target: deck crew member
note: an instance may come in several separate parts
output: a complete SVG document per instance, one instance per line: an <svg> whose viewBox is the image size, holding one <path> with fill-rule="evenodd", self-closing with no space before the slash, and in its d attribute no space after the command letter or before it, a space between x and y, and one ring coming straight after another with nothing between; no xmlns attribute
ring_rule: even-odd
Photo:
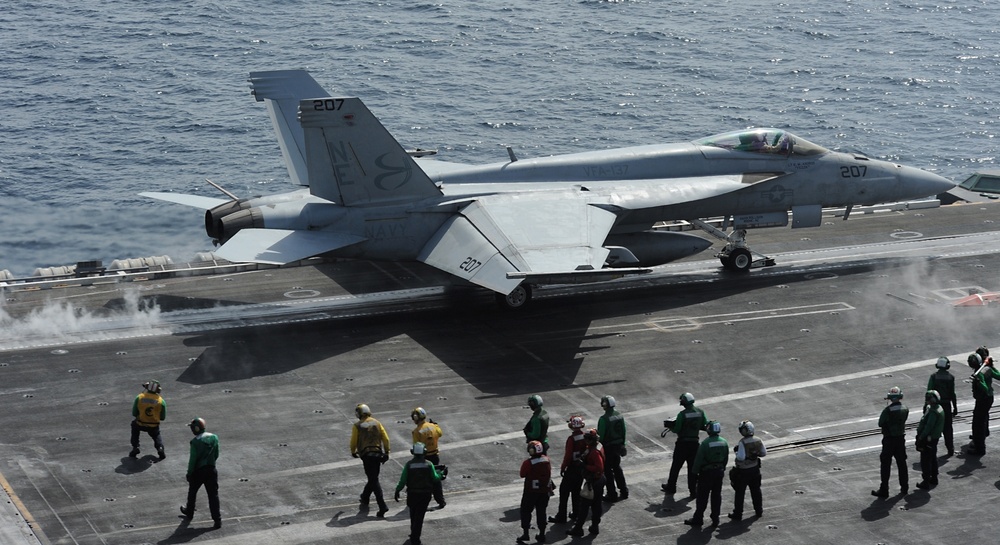
<svg viewBox="0 0 1000 545"><path fill-rule="evenodd" d="M755 514L758 518L763 515L761 484L761 463L760 458L766 456L766 448L763 442L755 436L755 426L750 420L743 420L738 428L742 437L735 448L735 481L733 485L735 490L734 509L728 516L731 520L738 521L742 519L745 494L749 487Z"/></svg>
<svg viewBox="0 0 1000 545"><path fill-rule="evenodd" d="M523 429L525 436L526 443L532 441L539 441L543 446L545 453L547 453L549 446L547 438L547 431L549 423L549 418L547 412L543 407L543 401L540 395L535 394L530 396L527 401L529 407L533 412L531 417Z"/></svg>
<svg viewBox="0 0 1000 545"><path fill-rule="evenodd" d="M582 417L574 416L569 421L568 426L571 431L566 441L564 455L560 470L561 481L559 488L559 507L556 515L549 518L549 522L560 524L567 523L567 503L571 501L569 517L573 519L580 513L580 499L579 495L583 480L584 465L583 456L587 453L588 449L584 434L585 423Z"/></svg>
<svg viewBox="0 0 1000 545"><path fill-rule="evenodd" d="M530 441L527 445L528 458L522 462L519 473L524 480L524 486L520 506L520 519L522 530L522 535L516 539L520 543L526 542L530 540L531 515L535 514L536 522L539 532L536 536L537 543L545 543L546 511L550 495L551 465L549 458L543 454L544 449L540 441Z"/></svg>
<svg viewBox="0 0 1000 545"><path fill-rule="evenodd" d="M940 397L938 391L930 390L925 393L925 403L923 415L918 425L916 442L917 449L920 453L920 460L922 479L916 486L921 489L926 490L938 485L938 471L937 448L938 442L943 430L945 420L944 411L940 405Z"/></svg>
<svg viewBox="0 0 1000 545"><path fill-rule="evenodd" d="M383 493L379 480L380 468L389 458L390 445L388 436L384 428L379 421L373 418L370 408L365 404L358 404L355 411L358 421L352 427L350 446L351 455L356 458L361 457L367 481L360 498L361 507L368 507L373 493L379 507L376 518L383 518L388 509L383 497Z"/></svg>
<svg viewBox="0 0 1000 545"><path fill-rule="evenodd" d="M587 518L588 509L591 515L591 525L588 530L589 533L595 535L599 534L599 525L602 517L603 509L602 501L606 480L604 472L605 455L596 429L592 428L584 434L587 446L587 450L582 457L584 461L584 484L590 488L592 497L588 498L581 491L581 498L574 526L566 531L568 535L577 536L583 536L582 528Z"/></svg>
<svg viewBox="0 0 1000 545"><path fill-rule="evenodd" d="M434 490L434 483L440 481L441 477L434 464L425 458L425 447L424 443L416 442L410 450L414 457L404 464L400 478L395 490L394 498L397 503L403 488L407 488L407 505L410 517L410 545L420 545L423 521Z"/></svg>
<svg viewBox="0 0 1000 545"><path fill-rule="evenodd" d="M967 362L974 371L972 377L972 391L975 402L972 423L972 444L966 453L973 456L981 456L985 454L985 440L989 433L990 410L994 401L994 393L992 385L993 378L1000 378L1000 373L993 366L993 361L986 347L981 347L968 357Z"/></svg>
<svg viewBox="0 0 1000 545"><path fill-rule="evenodd" d="M698 476L696 510L691 518L684 520L685 525L696 526L702 526L704 513L711 497L711 506L710 517L712 526L718 526L721 507L721 493L726 467L728 463L729 449L728 443L721 435L721 423L712 421L708 424L707 429L709 435L699 446L693 466Z"/></svg>
<svg viewBox="0 0 1000 545"><path fill-rule="evenodd" d="M623 417L616 409L616 401L614 397L607 395L601 398L601 406L604 410L604 414L599 418L597 430L600 437L605 456L605 474L607 485L604 501L613 502L626 499L630 496L623 471L621 467L621 460L626 452L626 425Z"/></svg>
<svg viewBox="0 0 1000 545"><path fill-rule="evenodd" d="M415 407L411 413L411 418L416 426L412 432L413 443L419 442L425 444L425 459L433 463L440 473L442 468L440 462L438 441L443 434L439 424L427 418L427 412L421 407ZM443 496L442 479L434 482L434 496L438 509L444 508L446 504Z"/></svg>
<svg viewBox="0 0 1000 545"><path fill-rule="evenodd" d="M927 389L937 391L940 397L940 403L944 416L943 437L948 456L954 456L953 423L953 418L958 414L957 403L957 398L955 390L955 379L950 370L950 360L943 356L938 358L935 366L938 370L929 377Z"/></svg>
<svg viewBox="0 0 1000 545"><path fill-rule="evenodd" d="M676 484L681 467L686 463L688 468L688 486L690 497L696 497L698 474L693 469L693 463L699 447L699 436L701 431L705 429L708 421L704 411L695 406L695 397L690 393L685 393L680 396L680 403L684 408L679 412L674 420L667 420L663 422L667 429L660 435L665 435L666 431L671 431L677 435L672 462L667 483L660 486L665 493L672 494L676 492Z"/></svg>
<svg viewBox="0 0 1000 545"><path fill-rule="evenodd" d="M189 486L186 505L179 508L184 518L191 519L195 511L197 492L204 485L208 498L210 513L216 529L221 528L222 525L218 492L218 474L216 468L216 462L219 456L219 442L217 436L206 431L206 421L201 418L195 418L188 425L195 437L190 440L190 451L188 467L186 476Z"/></svg>
<svg viewBox="0 0 1000 545"><path fill-rule="evenodd" d="M901 494L905 495L908 491L908 473L906 465L905 432L905 427L908 416L908 408L902 403L903 393L899 387L892 387L884 398L890 402L881 412L878 423L883 436L880 457L880 487L876 490L870 491L873 496L884 498L888 497L888 482L890 477L892 460L896 460Z"/></svg>
<svg viewBox="0 0 1000 545"><path fill-rule="evenodd" d="M159 456L159 460L164 460L166 456L160 433L159 425L166 417L166 404L161 395L161 386L158 381L152 380L142 384L143 390L134 400L132 410L133 420L131 424L131 444L132 448L129 454L130 458L136 458L140 451L139 437L141 432L147 433L152 439Z"/></svg>

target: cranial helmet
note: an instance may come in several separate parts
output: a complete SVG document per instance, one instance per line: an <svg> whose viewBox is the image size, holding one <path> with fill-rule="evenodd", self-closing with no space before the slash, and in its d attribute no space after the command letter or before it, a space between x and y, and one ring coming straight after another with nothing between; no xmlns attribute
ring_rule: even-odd
<svg viewBox="0 0 1000 545"><path fill-rule="evenodd" d="M888 391L885 398L891 401L895 401L903 399L903 392L899 387L895 386Z"/></svg>
<svg viewBox="0 0 1000 545"><path fill-rule="evenodd" d="M415 442L412 446L410 450L411 454L416 455L425 455L425 447L424 443L420 442Z"/></svg>
<svg viewBox="0 0 1000 545"><path fill-rule="evenodd" d="M587 442L592 444L596 443L599 439L599 435L596 429L592 428L585 432L585 438Z"/></svg>
<svg viewBox="0 0 1000 545"><path fill-rule="evenodd" d="M616 401L614 397L609 395L606 395L601 398L601 404L602 408L614 408L616 405Z"/></svg>
<svg viewBox="0 0 1000 545"><path fill-rule="evenodd" d="M527 451L529 455L540 455L544 453L544 447L540 441L534 440L527 443Z"/></svg>
<svg viewBox="0 0 1000 545"><path fill-rule="evenodd" d="M719 435L721 432L721 424L717 421L712 421L708 423L707 430L710 435Z"/></svg>
<svg viewBox="0 0 1000 545"><path fill-rule="evenodd" d="M527 403L529 407L533 410L537 410L539 408L543 406L543 401L541 395L534 394L528 397Z"/></svg>
<svg viewBox="0 0 1000 545"><path fill-rule="evenodd" d="M950 361L947 357L941 356L943 357L939 357L935 365L939 369L948 369L950 366Z"/></svg>
<svg viewBox="0 0 1000 545"><path fill-rule="evenodd" d="M753 436L755 431L755 427L753 423L748 420L743 420L739 426L739 431L742 435L746 437Z"/></svg>
<svg viewBox="0 0 1000 545"><path fill-rule="evenodd" d="M585 422L581 416L575 416L570 419L568 423L568 428L576 430L583 429L585 426Z"/></svg>
<svg viewBox="0 0 1000 545"><path fill-rule="evenodd" d="M151 393L158 394L161 392L161 386L159 382L155 380L151 380L142 384L145 390Z"/></svg>
<svg viewBox="0 0 1000 545"><path fill-rule="evenodd" d="M980 346L980 347L976 349L976 353L985 361L985 360L990 354L989 349L985 346Z"/></svg>
<svg viewBox="0 0 1000 545"><path fill-rule="evenodd" d="M427 414L425 410L421 407L415 407L411 412L411 419L415 422L426 420Z"/></svg>
<svg viewBox="0 0 1000 545"><path fill-rule="evenodd" d="M983 361L982 357L978 353L970 354L967 360L969 366L973 369L978 369L982 365Z"/></svg>
<svg viewBox="0 0 1000 545"><path fill-rule="evenodd" d="M358 418L361 419L371 416L372 413L368 405L362 403L356 406L355 412Z"/></svg>
<svg viewBox="0 0 1000 545"><path fill-rule="evenodd" d="M686 392L680 396L680 403L682 406L686 406L695 402L695 398L694 398L693 394Z"/></svg>
<svg viewBox="0 0 1000 545"><path fill-rule="evenodd" d="M928 390L925 395L926 400L929 402L940 403L940 397L939 393L935 390Z"/></svg>
<svg viewBox="0 0 1000 545"><path fill-rule="evenodd" d="M206 423L204 419L200 418L195 418L189 423L189 427L196 436L206 430Z"/></svg>

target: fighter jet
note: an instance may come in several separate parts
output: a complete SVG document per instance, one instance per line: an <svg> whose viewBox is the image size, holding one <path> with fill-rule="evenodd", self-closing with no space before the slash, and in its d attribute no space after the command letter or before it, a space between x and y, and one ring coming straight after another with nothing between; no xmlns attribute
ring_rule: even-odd
<svg viewBox="0 0 1000 545"><path fill-rule="evenodd" d="M851 153L835 152L779 129L759 128L721 134L686 143L638 146L519 160L508 147L508 161L475 166L432 159L433 152L404 149L358 97L331 97L303 70L252 73L250 80L255 98L267 105L291 179L309 188L253 199L224 199L168 193L142 193L146 196L205 209L206 233L221 244L215 254L230 261L284 264L315 256L422 262L494 292L502 307L519 308L530 302L533 285L594 282L649 272L651 267L701 252L711 245L703 236L653 228L660 221L685 220L727 243L717 255L726 269L741 273L774 261L751 251L744 236L748 228L788 225L790 211L792 228L819 226L823 207L848 207L935 196L955 186L948 179L922 170ZM703 220L724 217L722 230Z"/></svg>

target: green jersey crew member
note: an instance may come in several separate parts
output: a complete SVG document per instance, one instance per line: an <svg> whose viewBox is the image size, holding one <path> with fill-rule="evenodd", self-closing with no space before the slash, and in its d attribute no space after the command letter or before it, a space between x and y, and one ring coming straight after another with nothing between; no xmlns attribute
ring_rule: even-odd
<svg viewBox="0 0 1000 545"><path fill-rule="evenodd" d="M920 462L922 474L922 481L915 486L921 489L926 490L938 485L938 473L937 446L944 427L945 418L944 411L940 405L940 397L937 391L931 390L926 392L925 397L926 403L923 415L918 425L916 442L920 455Z"/></svg>
<svg viewBox="0 0 1000 545"><path fill-rule="evenodd" d="M900 388L892 387L884 398L891 402L883 409L878 422L882 432L882 449L880 455L880 488L871 492L874 497L888 498L888 482L890 477L892 460L896 459L901 494L905 495L908 491L908 475L906 463L905 434L905 427L908 416L908 408L902 404L903 394Z"/></svg>
<svg viewBox="0 0 1000 545"><path fill-rule="evenodd" d="M132 448L129 454L130 458L136 458L140 452L139 443L140 432L145 432L150 436L159 455L159 460L164 460L166 456L159 428L160 422L166 419L166 404L160 394L161 388L159 381L152 380L142 384L144 390L135 398L132 410L133 420L131 424L131 444Z"/></svg>
<svg viewBox="0 0 1000 545"><path fill-rule="evenodd" d="M527 401L529 408L534 412L523 430L525 437L526 443L533 441L538 441L543 444L544 452L547 454L549 446L547 438L547 431L549 424L549 418L547 413L543 407L543 401L540 395L535 394L530 396Z"/></svg>
<svg viewBox="0 0 1000 545"><path fill-rule="evenodd" d="M692 518L684 520L685 524L697 527L703 525L703 516L711 495L711 510L710 515L712 526L717 526L719 522L719 515L721 508L721 494L725 471L728 462L729 450L727 441L721 435L721 424L713 421L709 423L707 429L709 436L700 444L692 467L698 476L696 508Z"/></svg>
<svg viewBox="0 0 1000 545"><path fill-rule="evenodd" d="M196 418L190 422L189 427L195 436L190 442L190 451L189 462L186 477L189 483L189 487L186 506L182 506L180 510L185 519L191 519L195 511L196 497L199 489L203 484L207 493L211 516L214 522L214 528L219 529L222 525L218 492L218 476L216 468L216 461L219 456L219 442L217 436L206 431L206 424L204 419Z"/></svg>
<svg viewBox="0 0 1000 545"><path fill-rule="evenodd" d="M698 473L693 470L693 465L699 446L700 432L706 428L708 421L704 411L694 405L695 399L691 393L685 393L680 396L680 405L684 407L674 420L667 420L663 422L667 429L660 435L665 435L666 431L671 431L677 435L672 462L667 483L661 486L664 492L671 494L676 493L676 484L681 467L686 463L688 470L688 489L691 497L696 497Z"/></svg>
<svg viewBox="0 0 1000 545"><path fill-rule="evenodd" d="M398 503L402 489L407 488L407 497L406 501L410 516L410 545L421 545L422 526L428 506L432 497L435 483L440 481L442 477L433 463L425 460L425 444L418 442L413 445L411 451L413 458L404 464L400 479L395 489L394 499Z"/></svg>
<svg viewBox="0 0 1000 545"><path fill-rule="evenodd" d="M605 458L606 495L604 501L613 502L627 499L630 495L621 465L621 459L626 452L626 425L623 417L616 409L616 401L614 397L608 395L601 398L601 406L604 410L604 414L599 418L597 429L604 450Z"/></svg>
<svg viewBox="0 0 1000 545"><path fill-rule="evenodd" d="M944 416L943 437L948 456L954 456L953 425L953 418L958 414L955 386L955 379L949 370L950 366L950 359L943 356L938 358L935 366L937 370L929 379L927 389L937 391L940 396L940 404L943 410Z"/></svg>

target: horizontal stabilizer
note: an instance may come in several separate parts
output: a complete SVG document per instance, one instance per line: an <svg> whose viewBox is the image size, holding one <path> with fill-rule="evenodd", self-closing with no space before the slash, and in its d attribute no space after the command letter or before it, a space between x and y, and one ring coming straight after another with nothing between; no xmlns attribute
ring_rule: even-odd
<svg viewBox="0 0 1000 545"><path fill-rule="evenodd" d="M490 241L465 218L461 216L454 216L445 222L416 258L420 261L480 286L507 295L520 284L520 280L510 279L507 274L518 270L502 256Z"/></svg>
<svg viewBox="0 0 1000 545"><path fill-rule="evenodd" d="M364 241L364 237L325 231L314 231L246 228L241 230L215 251L215 255L232 262L251 262L281 265L305 259Z"/></svg>
<svg viewBox="0 0 1000 545"><path fill-rule="evenodd" d="M229 200L195 195L160 192L142 192L138 194L144 197L156 199L197 208L204 210L208 210L220 205L230 202Z"/></svg>

